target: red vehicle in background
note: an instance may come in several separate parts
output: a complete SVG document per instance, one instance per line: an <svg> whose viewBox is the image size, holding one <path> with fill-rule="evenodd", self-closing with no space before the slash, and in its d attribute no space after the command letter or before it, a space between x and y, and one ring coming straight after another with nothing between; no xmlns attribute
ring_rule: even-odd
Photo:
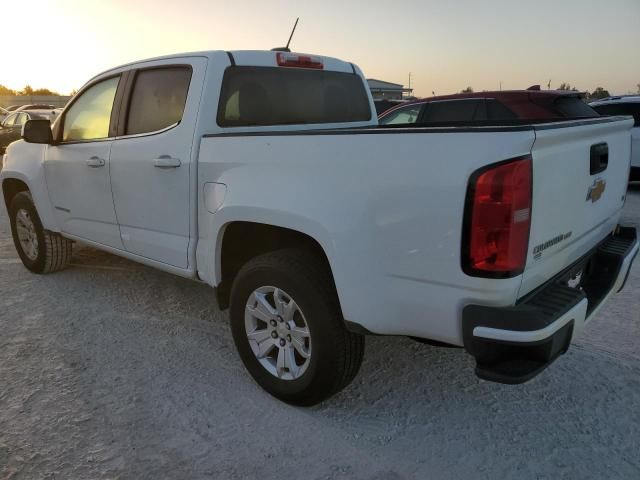
<svg viewBox="0 0 640 480"><path fill-rule="evenodd" d="M456 122L467 124L472 123L488 123L524 120L554 120L599 117L598 113L582 100L583 94L579 92L552 90L540 90L538 86L525 90L501 91L466 93L432 97L405 103L390 109L379 115L378 120L381 125L423 124L427 125Z"/></svg>

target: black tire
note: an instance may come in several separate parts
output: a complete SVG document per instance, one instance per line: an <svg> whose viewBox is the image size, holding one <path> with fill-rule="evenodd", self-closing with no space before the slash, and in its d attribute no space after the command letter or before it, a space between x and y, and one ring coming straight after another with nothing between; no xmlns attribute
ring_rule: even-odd
<svg viewBox="0 0 640 480"><path fill-rule="evenodd" d="M29 192L19 192L11 201L9 212L12 235L15 247L25 267L34 273L41 274L51 273L65 268L71 259L72 251L72 242L56 233L44 230L31 196ZM38 244L36 257L32 259L25 252L19 239L16 227L16 220L19 210L25 210L33 223Z"/></svg>
<svg viewBox="0 0 640 480"><path fill-rule="evenodd" d="M343 389L354 379L361 365L364 351L364 336L347 331L345 327L330 272L316 255L297 249L284 249L255 257L243 266L233 282L230 306L231 328L234 340L240 356L246 368L258 384L274 397L291 404L305 406L317 404ZM263 286L272 286L284 290L298 305L304 314L313 344L308 366L299 378L288 380L280 379L265 369L254 355L247 337L244 318L247 301L254 290Z"/></svg>

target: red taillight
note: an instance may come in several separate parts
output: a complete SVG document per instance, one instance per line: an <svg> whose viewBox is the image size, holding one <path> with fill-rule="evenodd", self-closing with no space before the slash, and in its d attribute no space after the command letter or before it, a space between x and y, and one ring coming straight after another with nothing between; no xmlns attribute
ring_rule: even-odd
<svg viewBox="0 0 640 480"><path fill-rule="evenodd" d="M292 67L314 69L323 69L323 63L320 58L313 56L296 54L292 53L278 52L276 56L277 58L277 65L285 67Z"/></svg>
<svg viewBox="0 0 640 480"><path fill-rule="evenodd" d="M481 170L472 175L469 186L465 216L465 228L463 244L463 268L469 275L502 278L518 275L524 270L528 247L531 214L532 180L532 166L530 157L523 157Z"/></svg>

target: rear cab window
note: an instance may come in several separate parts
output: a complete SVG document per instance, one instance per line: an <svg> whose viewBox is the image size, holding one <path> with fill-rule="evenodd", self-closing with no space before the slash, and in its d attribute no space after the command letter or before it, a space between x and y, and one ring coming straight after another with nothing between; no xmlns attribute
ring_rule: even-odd
<svg viewBox="0 0 640 480"><path fill-rule="evenodd" d="M366 89L361 77L353 73L297 68L238 66L227 67L224 75L217 115L217 124L222 127L242 127L358 122L371 120L372 113Z"/></svg>

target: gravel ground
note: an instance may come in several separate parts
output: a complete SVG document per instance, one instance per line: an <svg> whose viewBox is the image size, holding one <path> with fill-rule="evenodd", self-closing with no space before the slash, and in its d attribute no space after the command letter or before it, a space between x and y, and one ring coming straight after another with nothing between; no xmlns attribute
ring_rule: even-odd
<svg viewBox="0 0 640 480"><path fill-rule="evenodd" d="M506 386L480 381L473 375L473 362L462 350L433 348L404 338L368 338L364 366L353 384L335 398L311 409L289 407L264 394L245 372L233 346L226 315L217 310L211 289L89 248L76 249L72 268L51 276L35 276L22 267L11 242L6 214L0 213L0 479L257 478L353 479L468 478L484 479L640 478L640 261L636 263L625 291L611 300L569 352L538 378L522 386ZM630 191L624 221L640 225L640 187Z"/></svg>

